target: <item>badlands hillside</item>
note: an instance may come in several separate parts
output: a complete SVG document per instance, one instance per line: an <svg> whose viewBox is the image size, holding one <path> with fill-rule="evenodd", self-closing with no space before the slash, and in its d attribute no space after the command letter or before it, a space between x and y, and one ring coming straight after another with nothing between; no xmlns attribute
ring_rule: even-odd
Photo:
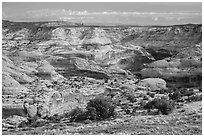
<svg viewBox="0 0 204 137"><path fill-rule="evenodd" d="M3 134L76 134L119 134L127 129L131 130L127 134L202 134L200 116L202 98L195 102L189 101L189 97L202 97L202 25L198 24L192 24L168 26L85 26L81 24L57 21L49 22L14 22L2 20L2 76ZM37 109L40 103L41 109L35 111L42 114L40 120L46 121L45 117L67 113L77 107L81 108L85 108L88 101L99 95L108 96L112 93L112 99L117 105L116 112L123 118L106 121L105 126L104 123L79 123L72 125L61 122L55 123L57 131L48 130L46 133L42 132L48 127L50 123L39 128L32 128L27 131L27 127L19 128L18 124L23 121L26 121L26 115L23 110L23 101L38 102ZM175 91L179 89L186 91L193 91L192 96L186 94L182 98L186 102L176 106L183 110L176 109L170 116L161 117L153 116L148 117L142 106L152 98L149 93L167 95L166 91ZM114 127L129 121L129 126L137 127L131 120L141 123L140 119L153 121L162 119L167 122L166 125L178 118L183 118L191 113L189 106L196 106L195 116L198 120L196 129L188 130L196 123L191 123L181 131L176 132L173 125L167 132L168 128L161 130L146 131L140 130L133 132L127 125L122 129L123 126L119 127ZM101 128L93 128L96 124L100 124L107 129L101 130ZM106 132L112 126L114 133ZM92 126L93 133L88 127ZM180 115L181 110L184 114ZM70 130L64 130L69 127ZM180 126L185 123L181 122ZM88 126L83 128L78 127ZM59 127L62 127L62 131ZM151 128L151 126L145 129ZM159 93L161 91L165 92Z"/></svg>

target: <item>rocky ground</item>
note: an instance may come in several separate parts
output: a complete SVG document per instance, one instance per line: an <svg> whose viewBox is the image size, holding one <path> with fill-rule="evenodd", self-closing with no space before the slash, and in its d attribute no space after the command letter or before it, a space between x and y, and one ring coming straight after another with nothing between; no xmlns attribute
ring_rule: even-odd
<svg viewBox="0 0 204 137"><path fill-rule="evenodd" d="M15 135L24 134L34 134L32 135L39 134L43 135L46 134L50 135L73 134L85 134L83 135L90 134L107 134L130 135L186 135L202 135L202 103L200 100L199 102L187 103L181 108L168 115L144 115L146 114L136 116L124 115L115 119L109 119L104 121L90 122L75 123L75 122L70 123L66 123L66 121L59 121L55 123L48 123L41 127L11 128L7 129L3 129L3 134L11 134Z"/></svg>
<svg viewBox="0 0 204 137"><path fill-rule="evenodd" d="M180 134L184 135L189 134L202 134L202 87L202 25L193 24L161 27L159 26L138 27L124 26L106 27L102 26L94 27L88 27L73 23L61 22L36 22L28 23L3 21L2 38L2 112L2 126L3 134ZM47 117L62 115L69 112L77 107L85 109L88 101L98 96L110 96L116 107L117 116L101 121L93 121L87 120L80 122L72 122L66 117L49 121ZM175 108L173 112L168 115L163 115L148 111L143 107L149 102L157 98L164 98L167 100L174 100L175 104ZM31 117L39 116L34 123L26 124L28 120L28 112ZM169 94L177 93L178 90L183 95L177 100ZM26 112L23 104L26 100L29 104L29 111Z"/></svg>

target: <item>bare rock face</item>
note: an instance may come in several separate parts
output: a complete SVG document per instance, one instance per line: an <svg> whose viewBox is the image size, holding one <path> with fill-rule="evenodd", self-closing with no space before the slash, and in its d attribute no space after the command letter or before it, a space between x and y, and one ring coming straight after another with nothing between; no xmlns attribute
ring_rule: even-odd
<svg viewBox="0 0 204 137"><path fill-rule="evenodd" d="M2 81L3 81L2 85L2 89L3 93L1 94L13 94L26 93L30 90L24 86L23 86L9 75L7 74L2 74Z"/></svg>
<svg viewBox="0 0 204 137"><path fill-rule="evenodd" d="M178 54L171 58L168 58L161 60L156 61L150 64L145 68L142 70L141 71L142 76L145 77L160 77L167 80L174 82L182 83L186 82L186 86L188 86L197 85L197 86L201 85L202 65L202 55L201 57L202 52L201 45L195 45L181 50Z"/></svg>
<svg viewBox="0 0 204 137"><path fill-rule="evenodd" d="M81 38L83 38L83 42L82 46L87 49L89 49L88 47L89 45L93 47L91 48L94 48L94 45L102 45L111 44L112 42L108 37L108 36L105 31L106 30L104 30L100 28L91 28L88 30L84 31L82 35L81 34Z"/></svg>
<svg viewBox="0 0 204 137"><path fill-rule="evenodd" d="M179 83L177 80L182 79L185 84L189 77L196 79L190 81L201 81L202 67L201 65L202 59L201 47L202 25L188 25L160 27L85 27L74 24L70 27L69 23L65 22L33 22L29 23L23 22L15 22L3 21L2 58L2 83L3 95L11 95L18 100L21 100L19 104L22 105L22 101L34 97L39 101L37 105L37 114L43 118L48 115L52 115L69 111L79 106L83 108L91 97L102 94L106 94L106 86L108 85L115 89L120 88L119 92L125 91L138 92L133 95L139 100L146 98L147 86L152 90L165 89L168 84L172 81ZM149 79L145 79L138 83L144 86L139 86L133 81L125 82L123 78L135 79L135 74L141 73L142 76ZM116 100L122 100L126 103L128 99L123 99L122 94L115 97ZM120 78L123 79L121 83L117 83ZM116 82L111 81L114 78ZM20 96L22 92L24 96ZM151 79L150 77L157 77ZM58 92L55 94L52 92Z"/></svg>
<svg viewBox="0 0 204 137"><path fill-rule="evenodd" d="M21 92L24 93L28 92L28 88L27 88L21 84L25 83L29 83L33 81L33 79L25 74L21 68L15 66L13 62L6 56L3 56L2 64L3 68L2 67L3 72L2 77L2 82L3 88L2 86L3 94L17 94Z"/></svg>
<svg viewBox="0 0 204 137"><path fill-rule="evenodd" d="M151 27L134 27L122 28L118 27L114 28L98 27L66 27L62 25L63 27L56 25L59 24L64 24L62 22L38 23L39 24L31 23L29 27L26 23L22 24L20 28L10 29L11 22L5 22L4 26L3 35L5 40L16 41L21 42L28 40L24 45L19 45L21 51L16 51L16 58L22 57L23 62L34 61L34 62L46 59L49 63L53 66L56 73L53 71L54 74L58 73L63 76L77 75L78 71L66 71L74 65L59 66L54 64L59 64L68 60L67 63L73 59L76 65L85 67L79 67L79 71L88 71L88 76L92 77L90 69L86 68L84 64L95 66L90 68L101 68L96 70L92 73L98 73L100 76L102 71L105 75L109 75L112 73L124 74L126 70L133 72L139 72L143 67L144 63L148 64L156 60L144 48L152 50L156 46L157 51L161 53L161 56L165 55L169 56L174 53L168 48L172 46L164 45L163 50L159 47L168 39L168 44L172 44L170 42L175 40L174 36L183 39L191 40L191 36L198 35L195 40L199 42L200 32L200 25L190 26ZM80 60L84 60L86 63L79 65ZM77 57L82 58L77 61L71 57ZM42 71L37 73L39 77ZM43 72L45 76L50 74ZM156 44L151 42L157 40ZM35 24L35 27L30 27ZM154 57L157 59L161 57ZM180 49L184 46L183 46L178 48Z"/></svg>
<svg viewBox="0 0 204 137"><path fill-rule="evenodd" d="M99 66L93 61L82 58L76 57L66 57L64 58L52 59L51 64L52 65L55 67L56 71L65 77L75 76L79 75L84 76L82 75L87 76L101 79L105 78L109 77L108 76L105 70L103 69Z"/></svg>
<svg viewBox="0 0 204 137"><path fill-rule="evenodd" d="M120 67L121 68L125 70L129 70L133 72L135 71L139 71L140 70L142 65L146 63L149 63L155 60L145 49L139 46L130 45L133 47L129 49L127 49L123 51L122 52L123 57L121 58L120 59L118 63L117 63Z"/></svg>
<svg viewBox="0 0 204 137"><path fill-rule="evenodd" d="M173 57L178 58L195 57L201 57L202 55L202 43L199 43L190 47L184 48L180 51Z"/></svg>

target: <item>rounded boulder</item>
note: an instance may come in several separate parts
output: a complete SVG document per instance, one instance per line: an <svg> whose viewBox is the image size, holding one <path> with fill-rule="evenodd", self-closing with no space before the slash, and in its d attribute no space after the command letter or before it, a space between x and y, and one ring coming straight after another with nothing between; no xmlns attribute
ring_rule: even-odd
<svg viewBox="0 0 204 137"><path fill-rule="evenodd" d="M149 88L152 90L150 91L160 90L167 89L166 86L166 81L160 78L147 78L142 80L137 84L140 86L147 87L145 88Z"/></svg>

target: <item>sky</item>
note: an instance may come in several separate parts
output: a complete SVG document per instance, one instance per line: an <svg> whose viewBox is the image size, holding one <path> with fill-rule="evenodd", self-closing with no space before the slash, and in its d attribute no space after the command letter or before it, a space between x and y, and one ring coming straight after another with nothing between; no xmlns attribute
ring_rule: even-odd
<svg viewBox="0 0 204 137"><path fill-rule="evenodd" d="M2 2L2 18L6 20L15 21L27 21L25 22L34 21L57 21L55 20L75 22L87 24L108 24L115 25L113 24L122 25L172 25L179 24L198 23L202 23L202 2L151 2L94 2L60 2Z"/></svg>

